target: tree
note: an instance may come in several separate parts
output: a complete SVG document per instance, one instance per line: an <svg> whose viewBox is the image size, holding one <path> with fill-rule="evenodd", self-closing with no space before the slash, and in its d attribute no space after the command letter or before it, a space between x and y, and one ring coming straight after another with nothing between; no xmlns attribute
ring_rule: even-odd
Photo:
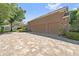
<svg viewBox="0 0 79 59"><path fill-rule="evenodd" d="M14 31L12 30L13 24L16 20L17 21L21 21L25 18L24 15L25 11L20 7L19 8L17 4L12 4L10 5L11 7L11 11L10 15L11 15L10 19L8 20L10 24L11 30L9 31Z"/></svg>
<svg viewBox="0 0 79 59"><path fill-rule="evenodd" d="M25 14L27 12L20 7L18 8L17 9L17 13L16 11L17 16L16 17L17 21L22 21L22 19L25 19Z"/></svg>
<svg viewBox="0 0 79 59"><path fill-rule="evenodd" d="M79 30L79 10L77 10L76 17L75 26L78 32Z"/></svg>
<svg viewBox="0 0 79 59"><path fill-rule="evenodd" d="M71 30L74 31L79 31L79 10L78 9L76 10L72 10L70 13L70 18Z"/></svg>
<svg viewBox="0 0 79 59"><path fill-rule="evenodd" d="M0 27L3 28L2 26L4 21L9 19L9 15L10 17L9 12L9 7L7 3L3 4L0 4ZM1 31L2 31L2 30L1 29Z"/></svg>
<svg viewBox="0 0 79 59"><path fill-rule="evenodd" d="M71 25L74 24L74 20L76 20L76 18L77 10L73 10L71 11L70 12L70 23Z"/></svg>
<svg viewBox="0 0 79 59"><path fill-rule="evenodd" d="M3 25L5 20L8 21L11 27L11 31L12 31L13 23L16 21L22 21L23 18L24 20L24 15L25 11L20 7L17 7L19 6L15 3L6 3L4 4L0 4L0 26L2 26Z"/></svg>

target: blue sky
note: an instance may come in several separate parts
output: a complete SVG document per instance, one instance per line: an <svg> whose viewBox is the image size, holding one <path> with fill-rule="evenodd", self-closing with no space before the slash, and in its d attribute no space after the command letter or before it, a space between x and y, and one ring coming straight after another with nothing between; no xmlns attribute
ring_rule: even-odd
<svg viewBox="0 0 79 59"><path fill-rule="evenodd" d="M61 8L65 6L68 6L69 10L75 9L79 7L79 3L22 3L18 4L19 6L25 10L26 10L26 12L24 22L27 23L27 22L36 18L40 16L48 13L57 9Z"/></svg>

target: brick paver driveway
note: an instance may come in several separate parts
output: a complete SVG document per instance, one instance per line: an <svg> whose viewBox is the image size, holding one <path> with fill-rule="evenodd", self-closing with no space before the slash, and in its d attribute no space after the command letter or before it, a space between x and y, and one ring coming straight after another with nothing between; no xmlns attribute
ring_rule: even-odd
<svg viewBox="0 0 79 59"><path fill-rule="evenodd" d="M37 56L42 55L48 56L57 55L79 55L79 47L78 43L79 43L78 41L75 41L69 40L65 38L59 37L52 35L52 37L48 37L43 35L38 35L30 33L22 33L12 32L14 33L10 33L0 34L0 55L7 55L11 56L12 54L14 56L19 55L17 56L22 55L29 55L27 56L33 55L34 56L39 55ZM46 33L45 35L47 35Z"/></svg>

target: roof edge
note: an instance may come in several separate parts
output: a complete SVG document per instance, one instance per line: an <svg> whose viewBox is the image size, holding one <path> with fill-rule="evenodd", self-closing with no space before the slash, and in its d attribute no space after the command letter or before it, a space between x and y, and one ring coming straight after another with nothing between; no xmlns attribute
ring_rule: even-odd
<svg viewBox="0 0 79 59"><path fill-rule="evenodd" d="M28 22L36 21L34 20L39 20L39 19L49 15L53 13L57 12L63 9L67 9L68 11L68 7L66 6L61 8L60 8L56 10L52 11L48 13L35 18L36 19L34 19Z"/></svg>

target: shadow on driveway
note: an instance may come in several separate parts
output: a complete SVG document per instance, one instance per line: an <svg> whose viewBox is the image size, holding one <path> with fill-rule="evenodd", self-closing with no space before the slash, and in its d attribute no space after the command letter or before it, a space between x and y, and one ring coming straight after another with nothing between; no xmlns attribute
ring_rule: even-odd
<svg viewBox="0 0 79 59"><path fill-rule="evenodd" d="M54 39L63 41L68 42L70 43L79 45L79 41L74 40L66 38L62 36L60 36L53 34L44 33L40 33L36 32L38 33L34 32L28 32L28 33L36 35L42 36Z"/></svg>
<svg viewBox="0 0 79 59"><path fill-rule="evenodd" d="M53 39L60 40L65 42L69 42L70 43L79 45L79 41L74 40L66 38L62 36L60 36L53 34L44 33L32 32L19 32L22 33L29 33L35 35L41 36ZM5 33L0 33L0 36L6 34L12 34L14 32L3 32Z"/></svg>
<svg viewBox="0 0 79 59"><path fill-rule="evenodd" d="M11 34L13 32L0 32L0 35L7 34Z"/></svg>

